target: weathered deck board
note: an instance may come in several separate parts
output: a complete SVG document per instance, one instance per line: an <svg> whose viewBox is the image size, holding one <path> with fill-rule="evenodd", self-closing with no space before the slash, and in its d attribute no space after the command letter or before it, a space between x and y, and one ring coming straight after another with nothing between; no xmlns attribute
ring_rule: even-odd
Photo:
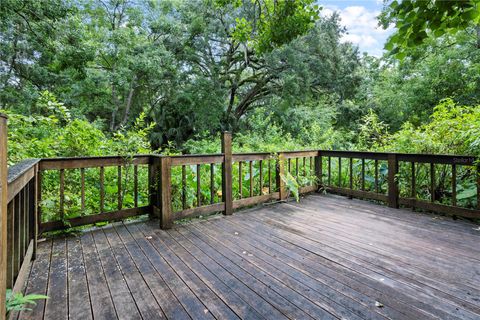
<svg viewBox="0 0 480 320"><path fill-rule="evenodd" d="M59 238L41 243L27 283L26 293L47 293L51 298L45 303L41 302L30 312L21 312L20 319L239 319L480 319L480 232L474 223L383 207L368 202L327 195L311 195L296 203L292 202L253 208L225 217L219 217L177 226L169 231L158 230L158 220L125 224L121 223L86 232L77 238Z"/></svg>

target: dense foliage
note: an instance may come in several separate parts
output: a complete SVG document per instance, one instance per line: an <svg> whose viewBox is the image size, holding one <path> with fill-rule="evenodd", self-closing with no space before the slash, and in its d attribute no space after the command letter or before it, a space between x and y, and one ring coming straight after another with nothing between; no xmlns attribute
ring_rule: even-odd
<svg viewBox="0 0 480 320"><path fill-rule="evenodd" d="M480 155L480 70L478 6L475 1L386 1L379 22L385 27L393 24L397 29L386 45L387 53L382 58L359 53L357 46L341 41L345 31L337 14L326 16L314 1L236 0L153 1L95 0L67 1L5 0L0 8L0 109L9 115L9 164L31 157L46 157L119 154L128 157L133 154L160 151L164 153L198 153L219 152L221 130L234 131L234 151L270 151L314 148L462 154ZM74 190L66 189L67 201L75 208L80 206ZM97 209L96 193L92 191L87 206L92 213ZM115 188L113 184L105 190L111 195L113 209ZM195 184L193 167L188 174L189 184ZM208 190L201 190L206 202L210 196ZM195 201L193 193L186 196L189 203ZM58 204L45 202L44 206L53 208Z"/></svg>

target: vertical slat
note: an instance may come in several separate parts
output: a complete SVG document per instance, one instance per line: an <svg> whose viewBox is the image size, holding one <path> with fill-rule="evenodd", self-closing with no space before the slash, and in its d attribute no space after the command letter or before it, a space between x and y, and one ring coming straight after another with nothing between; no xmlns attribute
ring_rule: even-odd
<svg viewBox="0 0 480 320"><path fill-rule="evenodd" d="M253 177L253 161L249 161L249 173L250 177L249 186L249 196L252 197L253 197L254 180Z"/></svg>
<svg viewBox="0 0 480 320"><path fill-rule="evenodd" d="M456 164L452 164L452 181L451 179L452 187L452 206L456 206L457 204L457 184L456 180L457 176L457 169ZM478 189L478 184L477 187Z"/></svg>
<svg viewBox="0 0 480 320"><path fill-rule="evenodd" d="M306 157L303 157L303 176L305 177L307 176L306 171Z"/></svg>
<svg viewBox="0 0 480 320"><path fill-rule="evenodd" d="M480 165L477 164L476 168L477 184L477 209L479 209L480 211Z"/></svg>
<svg viewBox="0 0 480 320"><path fill-rule="evenodd" d="M149 204L152 208L150 211L150 216L158 216L161 211L160 194L161 190L159 189L161 176L160 178L160 167L161 157L154 155L150 157L148 169L148 184L149 200Z"/></svg>
<svg viewBox="0 0 480 320"><path fill-rule="evenodd" d="M36 198L35 202L36 216L36 231L37 239L38 241L38 236L41 231L40 228L42 220L41 208L42 190L42 171L39 170L39 166L37 164L36 181Z"/></svg>
<svg viewBox="0 0 480 320"><path fill-rule="evenodd" d="M213 163L211 163L210 166L210 204L213 204L214 202L215 187L214 172L214 168L215 164Z"/></svg>
<svg viewBox="0 0 480 320"><path fill-rule="evenodd" d="M232 183L232 148L231 143L232 137L230 132L224 132L222 136L222 145L221 149L224 156L224 160L222 164L222 199L225 204L225 215L231 215L233 212L233 206Z"/></svg>
<svg viewBox="0 0 480 320"><path fill-rule="evenodd" d="M353 189L353 158L349 158L349 188L352 189ZM349 198L352 198L352 196L349 196Z"/></svg>
<svg viewBox="0 0 480 320"><path fill-rule="evenodd" d="M7 233L7 226L8 220L7 206L8 196L7 192L8 178L7 151L7 116L0 113L0 320L5 320L6 300L5 294L7 287L7 251L6 249L8 244Z"/></svg>
<svg viewBox="0 0 480 320"><path fill-rule="evenodd" d="M21 223L20 216L20 196L21 195L17 194L14 199L14 222L15 220L14 227L14 233L13 262L13 274L14 280L18 274L18 272L20 268L20 227Z"/></svg>
<svg viewBox="0 0 480 320"><path fill-rule="evenodd" d="M197 207L201 206L201 165L197 163L196 168L197 192L196 191L197 197Z"/></svg>
<svg viewBox="0 0 480 320"><path fill-rule="evenodd" d="M239 161L238 165L239 169L239 175L238 180L239 178L239 199L242 199L243 195L243 180L242 165L242 161Z"/></svg>
<svg viewBox="0 0 480 320"><path fill-rule="evenodd" d="M19 194L20 202L20 267L23 260L23 259L26 249L25 245L27 236L26 233L26 229L25 227L27 223L26 214L25 200L26 196L25 191L25 187L20 190Z"/></svg>
<svg viewBox="0 0 480 320"><path fill-rule="evenodd" d="M415 162L412 161L411 164L411 196L412 198L416 198L416 177L415 166Z"/></svg>
<svg viewBox="0 0 480 320"><path fill-rule="evenodd" d="M138 165L134 165L134 207L138 207Z"/></svg>
<svg viewBox="0 0 480 320"><path fill-rule="evenodd" d="M65 172L64 169L60 169L60 207L59 211L60 215L60 220L64 221L64 202L65 198L64 191Z"/></svg>
<svg viewBox="0 0 480 320"><path fill-rule="evenodd" d="M365 189L365 159L363 158L360 160L362 161L361 164L361 190L364 191Z"/></svg>
<svg viewBox="0 0 480 320"><path fill-rule="evenodd" d="M122 208L122 168L123 167L119 166L117 168L117 206L118 210L121 210Z"/></svg>
<svg viewBox="0 0 480 320"><path fill-rule="evenodd" d="M271 186L272 186L271 171L271 161L269 158L268 163L268 189L269 195L272 191Z"/></svg>
<svg viewBox="0 0 480 320"><path fill-rule="evenodd" d="M338 160L338 187L342 187L342 183L341 183L342 178L341 173L341 157L339 157Z"/></svg>
<svg viewBox="0 0 480 320"><path fill-rule="evenodd" d="M430 185L431 191L430 189L431 194L431 198L430 201L433 202L435 201L435 170L434 163L430 163Z"/></svg>
<svg viewBox="0 0 480 320"><path fill-rule="evenodd" d="M298 181L299 171L299 158L295 158L295 176Z"/></svg>
<svg viewBox="0 0 480 320"><path fill-rule="evenodd" d="M38 163L35 167L35 173L34 177L30 182L29 206L30 224L30 237L32 240L33 248L32 259L35 260L37 251L38 234L37 207L37 192L36 188L37 184L38 168Z"/></svg>
<svg viewBox="0 0 480 320"><path fill-rule="evenodd" d="M261 159L259 162L259 171L260 169L259 176L260 185L259 188L260 188L259 195L262 195L263 193L263 162Z"/></svg>
<svg viewBox="0 0 480 320"><path fill-rule="evenodd" d="M182 165L182 209L185 210L186 208L186 166L184 165Z"/></svg>
<svg viewBox="0 0 480 320"><path fill-rule="evenodd" d="M81 168L81 208L82 214L85 214L85 169L83 168Z"/></svg>
<svg viewBox="0 0 480 320"><path fill-rule="evenodd" d="M314 168L313 161L313 157L309 157L309 173L310 175L314 175Z"/></svg>
<svg viewBox="0 0 480 320"><path fill-rule="evenodd" d="M329 187L331 184L331 158L332 157L328 156L328 178L327 176L328 182Z"/></svg>
<svg viewBox="0 0 480 320"><path fill-rule="evenodd" d="M374 180L375 178L374 184L375 182L375 192L378 193L379 193L379 189L378 172L378 160L375 160L375 165L374 163L375 169L375 174L374 172L375 177Z"/></svg>
<svg viewBox="0 0 480 320"><path fill-rule="evenodd" d="M278 159L276 165L276 180L279 191L279 199L282 200L286 199L287 196L286 191L285 185L281 176L284 175L284 157L282 153L278 153Z"/></svg>
<svg viewBox="0 0 480 320"><path fill-rule="evenodd" d="M323 176L322 178L323 172L323 160L321 155L319 151L317 158L316 156L315 159L315 176L319 187L322 186L323 180Z"/></svg>
<svg viewBox="0 0 480 320"><path fill-rule="evenodd" d="M396 178L396 176L398 172L398 163L397 159L396 154L389 154L388 157L388 202L389 206L393 208L397 208L399 207L398 200L398 182Z"/></svg>
<svg viewBox="0 0 480 320"><path fill-rule="evenodd" d="M287 161L288 163L288 173L291 173L291 160L289 157Z"/></svg>
<svg viewBox="0 0 480 320"><path fill-rule="evenodd" d="M104 199L105 195L104 186L104 167L100 167L100 213L104 213Z"/></svg>
<svg viewBox="0 0 480 320"><path fill-rule="evenodd" d="M6 264L8 263L6 272L7 272L6 280L6 284L7 288L13 288L14 282L14 254L15 250L14 231L14 227L17 222L15 220L15 201L13 200L8 204L7 211L7 231L6 229L7 240L6 242L7 248L6 252L8 257L5 262Z"/></svg>
<svg viewBox="0 0 480 320"><path fill-rule="evenodd" d="M170 229L173 225L172 205L171 200L171 157L160 157L160 182L161 186L160 195L160 200L161 212L160 225L161 229Z"/></svg>

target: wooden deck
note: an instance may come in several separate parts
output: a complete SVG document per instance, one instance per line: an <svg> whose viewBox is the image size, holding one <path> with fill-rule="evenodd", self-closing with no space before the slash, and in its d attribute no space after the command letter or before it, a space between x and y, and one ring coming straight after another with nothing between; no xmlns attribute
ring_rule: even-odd
<svg viewBox="0 0 480 320"><path fill-rule="evenodd" d="M39 255L33 265L26 289L27 293L44 293L51 297L46 303L39 303L32 312L21 313L20 319L232 319L236 318L257 319L480 319L480 226L468 222L388 208L364 201L329 195L310 195L298 203L292 202L258 207L237 213L178 226L168 231L159 230L157 221L113 225L74 237L51 240L39 244Z"/></svg>

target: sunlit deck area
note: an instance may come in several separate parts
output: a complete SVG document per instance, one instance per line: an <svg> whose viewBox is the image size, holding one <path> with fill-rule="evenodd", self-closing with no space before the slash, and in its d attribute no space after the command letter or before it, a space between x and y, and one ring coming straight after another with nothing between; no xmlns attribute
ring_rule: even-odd
<svg viewBox="0 0 480 320"><path fill-rule="evenodd" d="M26 292L47 294L50 299L37 305L33 310L20 314L20 319L244 319L480 319L480 231L478 225L466 221L396 209L339 196L314 194L301 199L300 203L292 202L263 205L237 212L230 216L219 216L175 226L169 230L160 230L158 220L114 224L74 236L56 238L39 243L38 252L27 281Z"/></svg>

